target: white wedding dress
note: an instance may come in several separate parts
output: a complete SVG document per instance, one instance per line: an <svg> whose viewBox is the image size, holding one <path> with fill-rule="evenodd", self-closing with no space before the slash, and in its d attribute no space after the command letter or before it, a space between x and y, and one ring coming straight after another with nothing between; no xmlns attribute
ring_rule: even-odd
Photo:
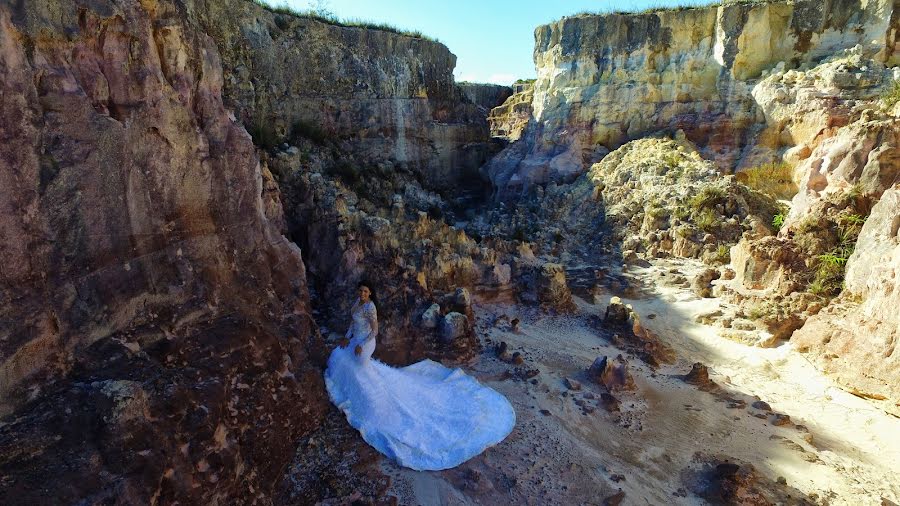
<svg viewBox="0 0 900 506"><path fill-rule="evenodd" d="M477 455L487 448L503 440L511 431L515 422L515 412L505 397L457 369L449 369L431 360L425 360L403 368L393 368L371 357L374 350L377 325L374 303L369 302L364 305L354 304L350 344L344 348L338 347L331 354L325 376L326 386L333 403L345 413L350 424L359 430L366 442L382 453L404 466L417 470L438 470L452 468ZM356 345L361 345L362 352L358 357L354 352Z"/></svg>

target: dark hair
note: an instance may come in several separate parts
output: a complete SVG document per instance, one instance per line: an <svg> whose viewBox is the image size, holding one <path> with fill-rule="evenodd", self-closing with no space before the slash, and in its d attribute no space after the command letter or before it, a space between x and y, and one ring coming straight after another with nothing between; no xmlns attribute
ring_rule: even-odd
<svg viewBox="0 0 900 506"><path fill-rule="evenodd" d="M364 287L368 288L370 292L370 299L377 308L378 304L377 297L373 288L373 284L366 280L362 280L357 284L357 289Z"/></svg>

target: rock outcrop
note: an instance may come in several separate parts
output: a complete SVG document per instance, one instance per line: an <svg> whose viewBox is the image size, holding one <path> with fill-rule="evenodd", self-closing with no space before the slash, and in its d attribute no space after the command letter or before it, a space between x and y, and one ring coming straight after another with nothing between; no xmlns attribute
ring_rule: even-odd
<svg viewBox="0 0 900 506"><path fill-rule="evenodd" d="M846 292L843 297L809 320L803 328L793 334L792 343L802 351L809 352L826 372L832 373L836 380L853 391L868 397L888 400L889 411L900 415L900 352L897 345L900 340L900 321L897 310L900 305L900 213L900 187L895 185L882 196L863 227L854 252L847 264Z"/></svg>
<svg viewBox="0 0 900 506"><path fill-rule="evenodd" d="M412 175L393 168L378 171L374 178L366 175L365 164L344 153L334 160L329 149L317 149L307 143L303 152L294 147L267 159L281 186L290 234L304 249L316 249L306 260L317 300L322 302L320 322L341 333L349 324L349 309L355 297L357 284L364 279L376 293L381 331L375 356L389 363L405 365L424 358L466 360L478 349L473 327L470 291L477 289L500 292L512 289L510 270L513 257L504 241L488 240L479 243L462 230L446 224L441 218L440 197L421 188ZM451 338L442 332L444 315L454 312L469 318L468 326L461 327L455 316L453 329L463 328L463 332ZM425 321L421 318L433 304L438 306ZM335 167L344 167L359 177L335 171Z"/></svg>
<svg viewBox="0 0 900 506"><path fill-rule="evenodd" d="M811 0L756 3L727 3L719 6L633 14L578 15L536 28L534 58L539 76L534 86L533 120L518 142L512 144L482 170L490 177L500 198L513 197L532 184L571 180L611 150L631 140L656 132L682 129L707 158L728 170L758 163L797 145L791 134L803 140L816 136L820 121L799 121L786 129L786 117L777 117L759 103L790 100L790 95L772 89L772 83L761 84L770 73L779 75L778 79L792 79L791 69L806 68L842 50L859 46L860 51L889 66L897 63L894 1L822 3ZM840 87L878 87L885 74L878 69L870 68L854 72L846 67L830 77ZM758 84L773 92L754 91ZM796 115L789 107L781 110Z"/></svg>
<svg viewBox="0 0 900 506"><path fill-rule="evenodd" d="M320 372L321 344L310 314L304 267L299 248L285 239L277 191L271 192L250 136L226 109L221 95L225 80L217 43L201 30L184 2L49 1L0 3L0 196L3 264L0 279L0 504L194 503L267 502L293 453L294 440L318 424L327 405Z"/></svg>
<svg viewBox="0 0 900 506"><path fill-rule="evenodd" d="M477 179L477 170L496 149L490 141L485 109L502 102L502 93L490 100L471 100L472 90L460 88L452 79L456 58L441 42L380 30L326 23L315 19L271 12L247 0L194 0L201 24L218 45L227 77L223 85L226 103L257 139L257 144L273 146L296 137L326 138L338 142L344 151L369 160L368 167L383 161L402 164L419 173L431 188L448 188Z"/></svg>
<svg viewBox="0 0 900 506"><path fill-rule="evenodd" d="M492 137L496 137L511 141L516 141L521 137L532 115L532 104L534 96L534 84L530 82L518 85L520 89L507 98L502 104L497 106L492 109L488 118Z"/></svg>

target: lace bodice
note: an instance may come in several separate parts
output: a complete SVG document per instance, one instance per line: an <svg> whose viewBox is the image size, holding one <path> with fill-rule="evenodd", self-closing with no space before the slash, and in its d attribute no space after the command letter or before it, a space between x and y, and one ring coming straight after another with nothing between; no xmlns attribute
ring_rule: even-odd
<svg viewBox="0 0 900 506"><path fill-rule="evenodd" d="M374 303L371 300L362 305L357 300L352 309L352 320L351 333L353 338L364 339L374 338L378 334L377 313Z"/></svg>

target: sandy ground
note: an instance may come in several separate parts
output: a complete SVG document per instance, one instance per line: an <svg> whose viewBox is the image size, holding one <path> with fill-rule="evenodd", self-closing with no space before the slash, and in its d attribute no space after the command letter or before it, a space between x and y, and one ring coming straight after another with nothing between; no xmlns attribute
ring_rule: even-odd
<svg viewBox="0 0 900 506"><path fill-rule="evenodd" d="M683 471L692 466L697 452L752 464L765 478L784 482L810 503L840 505L888 505L900 502L900 421L867 402L840 389L787 344L765 350L720 337L721 329L696 323L695 316L718 308L719 299L697 299L688 289L661 284L658 273L676 267L688 277L699 265L681 262L630 271L634 282L648 288L641 299L626 299L642 318L642 323L677 351L677 362L654 370L610 344L591 324L591 315L601 315L606 307L577 300L579 312L571 316L553 316L510 304L482 304L476 307L477 328L485 350L464 369L508 397L517 412L517 426L506 440L457 468L441 472L415 472L384 460L382 470L393 478L390 492L403 504L442 505L469 504L603 504L624 496L620 504L705 504L684 487ZM621 412L606 412L596 399L603 389L587 380L586 370L599 355L613 356L624 354L637 386L636 392L616 394L621 402ZM680 379L695 361L708 365L711 378L725 390L725 396L706 393ZM501 341L523 354L524 364L517 366L498 360L492 346ZM771 426L771 414L750 405L758 399L768 402L774 412L790 416L791 424ZM501 314L522 319L518 333L496 318ZM563 381L567 376L583 383L580 391L568 391ZM524 371L535 369L540 373L530 378Z"/></svg>

